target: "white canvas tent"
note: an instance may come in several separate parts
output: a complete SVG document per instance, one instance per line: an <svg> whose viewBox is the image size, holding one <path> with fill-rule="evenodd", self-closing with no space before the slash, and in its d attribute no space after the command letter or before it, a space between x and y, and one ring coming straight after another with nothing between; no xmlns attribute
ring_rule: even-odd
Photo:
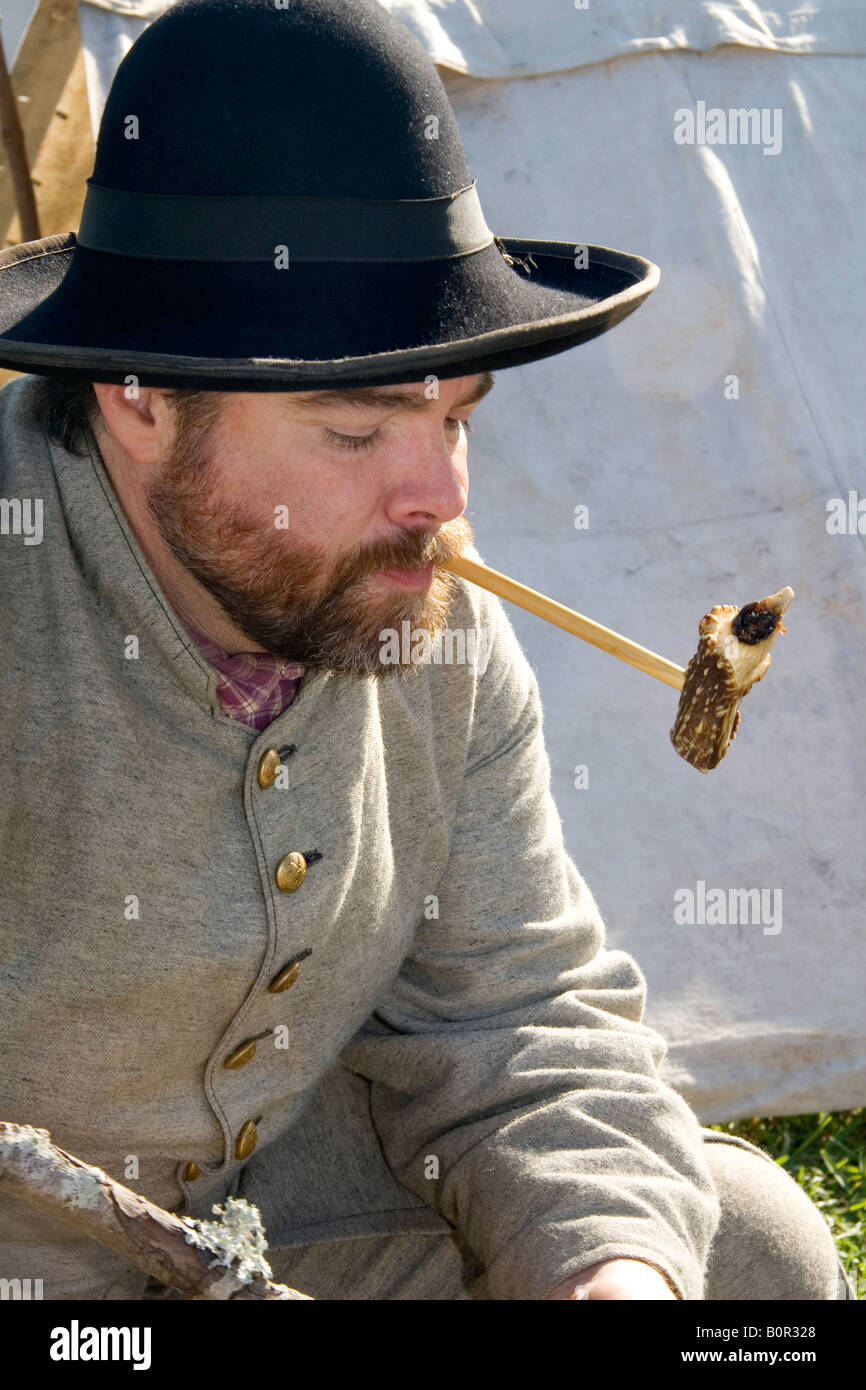
<svg viewBox="0 0 866 1390"><path fill-rule="evenodd" d="M31 21L37 9L38 0L3 0L0 10L0 31L7 68L11 71L19 53Z"/></svg>
<svg viewBox="0 0 866 1390"><path fill-rule="evenodd" d="M527 6L514 0L388 0L442 66L488 223L496 233L600 244L645 254L662 268L662 284L633 318L578 350L498 375L497 390L474 417L469 514L484 561L684 665L696 647L698 618L714 603L744 603L791 584L797 595L767 678L745 701L737 740L720 768L704 777L677 758L668 740L676 693L515 608L508 609L541 684L554 789L571 852L604 912L610 945L631 952L649 980L648 1020L669 1040L666 1074L704 1121L854 1107L866 1103L866 1021L863 998L866 627L866 482L862 430L864 288L860 264L864 177L864 13L858 0L842 3L707 3L684 0ZM94 133L113 72L130 45L164 4L89 2L79 5ZM712 110L766 113L739 144L699 137ZM720 889L728 907L722 921L699 909L710 889ZM693 144L677 141L684 109L698 121ZM692 924L676 920L687 891L697 900ZM847 524L833 533L834 508Z"/></svg>

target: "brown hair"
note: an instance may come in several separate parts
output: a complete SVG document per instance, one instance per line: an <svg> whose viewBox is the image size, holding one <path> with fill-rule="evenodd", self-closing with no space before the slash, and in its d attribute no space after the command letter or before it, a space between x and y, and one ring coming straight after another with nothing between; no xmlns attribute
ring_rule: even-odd
<svg viewBox="0 0 866 1390"><path fill-rule="evenodd" d="M34 413L49 437L72 454L86 455L92 443L93 427L100 414L99 402L90 382L66 379L55 375L45 374L37 377L34 389ZM175 414L179 433L196 424L206 427L214 423L220 412L221 398L218 392L161 388Z"/></svg>

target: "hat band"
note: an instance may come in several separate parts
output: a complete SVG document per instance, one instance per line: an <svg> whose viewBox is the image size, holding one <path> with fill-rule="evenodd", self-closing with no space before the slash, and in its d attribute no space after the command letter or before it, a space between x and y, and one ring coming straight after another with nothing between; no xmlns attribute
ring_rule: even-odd
<svg viewBox="0 0 866 1390"><path fill-rule="evenodd" d="M453 194L431 199L374 200L356 198L248 195L180 195L136 192L99 186L88 181L77 241L84 248L136 258L175 259L185 261L275 263L281 253L288 261L407 262L446 259L479 251L492 244L495 236L487 226L474 182Z"/></svg>

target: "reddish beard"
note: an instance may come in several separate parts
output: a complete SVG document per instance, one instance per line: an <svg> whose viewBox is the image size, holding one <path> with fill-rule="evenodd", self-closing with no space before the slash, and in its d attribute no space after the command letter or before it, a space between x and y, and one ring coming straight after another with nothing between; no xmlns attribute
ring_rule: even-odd
<svg viewBox="0 0 866 1390"><path fill-rule="evenodd" d="M255 643L278 657L338 671L360 678L408 672L410 666L381 660L383 628L397 629L407 618L415 629L433 636L445 626L458 580L437 567L427 591L399 590L374 574L387 568L420 569L432 560L436 564L461 553L472 540L472 527L462 516L436 530L402 530L393 538L359 546L336 562L329 560L324 547L270 526L238 502L229 503L221 492L202 432L183 427L157 479L147 491L147 505L163 540L175 557L220 604L231 621Z"/></svg>

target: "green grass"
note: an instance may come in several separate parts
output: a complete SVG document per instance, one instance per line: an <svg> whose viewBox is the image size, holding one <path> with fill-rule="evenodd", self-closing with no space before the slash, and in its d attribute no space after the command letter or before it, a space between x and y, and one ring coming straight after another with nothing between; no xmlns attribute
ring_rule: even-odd
<svg viewBox="0 0 866 1390"><path fill-rule="evenodd" d="M832 1231L843 1266L860 1299L866 1301L866 1107L855 1110L763 1119L755 1118L707 1126L712 1129L738 1136L762 1148L793 1177L820 1210Z"/></svg>

